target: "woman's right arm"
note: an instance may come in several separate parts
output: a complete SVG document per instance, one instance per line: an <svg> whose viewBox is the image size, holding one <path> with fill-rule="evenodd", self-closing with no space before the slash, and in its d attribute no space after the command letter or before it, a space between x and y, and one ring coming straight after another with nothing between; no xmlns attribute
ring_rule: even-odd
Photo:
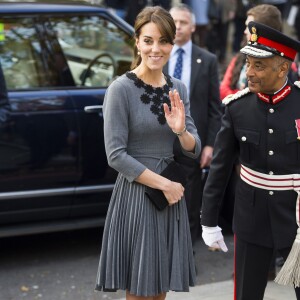
<svg viewBox="0 0 300 300"><path fill-rule="evenodd" d="M106 154L109 166L110 166L125 176L129 182L134 181L146 168L145 166L127 153L127 149L129 129L129 101L127 93L127 89L125 85L117 79L108 87L105 96L103 106L104 130L104 138Z"/></svg>
<svg viewBox="0 0 300 300"><path fill-rule="evenodd" d="M105 146L108 163L110 166L122 174L130 182L135 181L153 188L162 190L170 204L175 203L182 198L184 189L180 183L170 181L170 180L146 168L146 166L141 163L127 153L128 134L129 126L129 105L128 96L126 92L126 88L122 83L117 80L115 80L109 87L106 92L103 106L104 124L104 134Z"/></svg>
<svg viewBox="0 0 300 300"><path fill-rule="evenodd" d="M172 181L148 169L146 169L141 175L137 177L135 181L153 188L161 190L164 194L169 203L170 204L174 204L178 202L183 197L184 193L184 188L181 183L175 182Z"/></svg>

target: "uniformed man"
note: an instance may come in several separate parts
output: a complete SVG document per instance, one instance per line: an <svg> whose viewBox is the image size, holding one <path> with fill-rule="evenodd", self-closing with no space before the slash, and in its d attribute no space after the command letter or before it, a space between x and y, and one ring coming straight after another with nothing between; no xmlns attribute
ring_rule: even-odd
<svg viewBox="0 0 300 300"><path fill-rule="evenodd" d="M251 33L251 39L241 52L247 55L247 73L248 87L236 94L228 96L223 102L227 104L221 127L216 139L213 159L208 179L204 191L202 213L203 238L206 244L227 251L218 221L220 205L232 168L233 161L238 154L241 165L241 172L236 191L233 225L235 236L235 300L259 300L263 298L268 276L269 267L274 251L278 251L286 261L275 281L284 284L292 284L295 288L297 299L300 299L300 242L299 218L300 174L300 82L290 83L287 77L291 64L300 48L300 43L269 27L255 22L250 22L248 26Z"/></svg>

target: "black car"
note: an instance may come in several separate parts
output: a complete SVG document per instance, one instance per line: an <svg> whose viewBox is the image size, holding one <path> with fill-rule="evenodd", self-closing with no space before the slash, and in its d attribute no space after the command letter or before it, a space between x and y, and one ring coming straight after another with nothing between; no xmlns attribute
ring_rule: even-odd
<svg viewBox="0 0 300 300"><path fill-rule="evenodd" d="M101 7L75 3L68 4L26 3L8 3L0 2L0 60L4 81L0 80L1 95L0 108L0 237L99 226L103 225L110 197L117 173L108 166L104 148L102 106L105 91L110 82L120 75L129 70L133 55L133 29L121 19ZM7 89L7 98L5 91L5 84Z"/></svg>

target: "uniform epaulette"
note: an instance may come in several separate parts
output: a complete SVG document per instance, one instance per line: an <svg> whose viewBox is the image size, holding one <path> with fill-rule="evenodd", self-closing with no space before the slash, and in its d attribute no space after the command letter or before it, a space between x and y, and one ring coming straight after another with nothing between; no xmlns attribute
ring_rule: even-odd
<svg viewBox="0 0 300 300"><path fill-rule="evenodd" d="M296 87L300 89L300 81L295 81L294 84Z"/></svg>
<svg viewBox="0 0 300 300"><path fill-rule="evenodd" d="M227 105L233 101L236 100L249 93L250 91L249 87L248 87L244 89L237 92L238 93L232 94L231 94L225 97L222 102L223 104Z"/></svg>

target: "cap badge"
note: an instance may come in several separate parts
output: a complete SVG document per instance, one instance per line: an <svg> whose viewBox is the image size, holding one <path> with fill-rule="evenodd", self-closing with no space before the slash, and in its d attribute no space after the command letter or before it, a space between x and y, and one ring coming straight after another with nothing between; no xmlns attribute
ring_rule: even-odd
<svg viewBox="0 0 300 300"><path fill-rule="evenodd" d="M253 26L251 29L252 33L251 31L251 37L250 38L251 42L256 42L258 38L257 33L256 27Z"/></svg>

